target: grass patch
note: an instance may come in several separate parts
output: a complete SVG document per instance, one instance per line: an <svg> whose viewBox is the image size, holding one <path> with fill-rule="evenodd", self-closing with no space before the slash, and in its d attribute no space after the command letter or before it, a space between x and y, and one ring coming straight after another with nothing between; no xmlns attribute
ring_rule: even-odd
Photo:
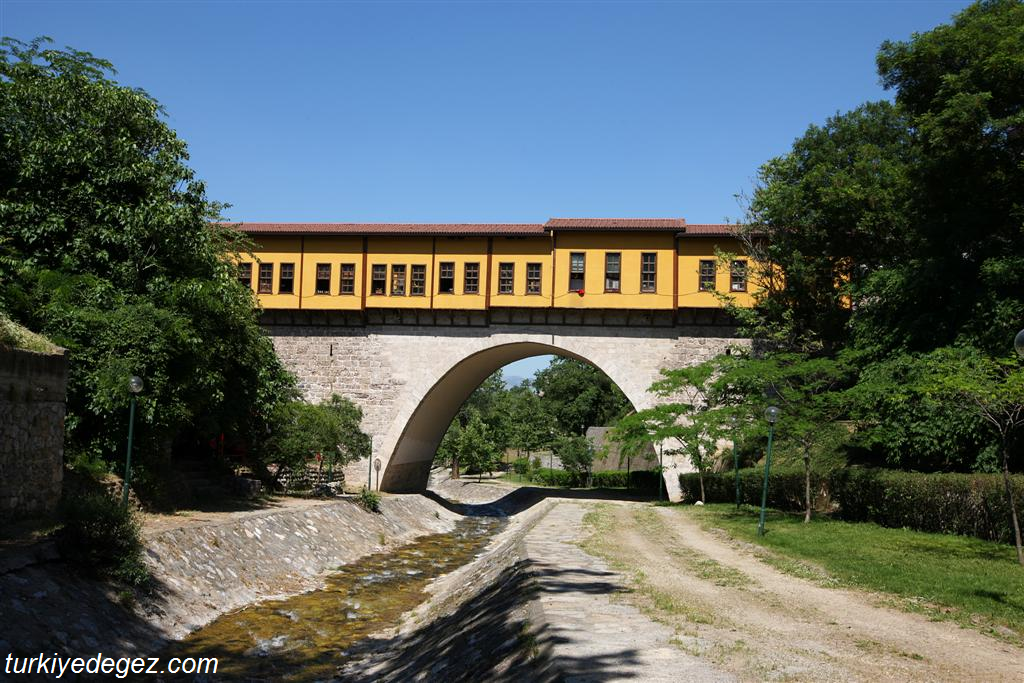
<svg viewBox="0 0 1024 683"><path fill-rule="evenodd" d="M0 347L6 347L42 353L56 353L60 348L44 337L31 331L8 318L4 313L0 312Z"/></svg>
<svg viewBox="0 0 1024 683"><path fill-rule="evenodd" d="M934 619L949 619L990 633L1018 645L1024 645L1024 569L1016 561L1013 547L974 538L886 528L870 523L851 523L819 518L805 525L801 516L770 511L766 524L767 533L763 538L756 535L758 509L747 507L737 510L729 504L679 507L679 512L690 515L705 527L724 529L731 536L773 551L763 559L783 571L827 585L846 585L898 596L898 607L927 614Z"/></svg>

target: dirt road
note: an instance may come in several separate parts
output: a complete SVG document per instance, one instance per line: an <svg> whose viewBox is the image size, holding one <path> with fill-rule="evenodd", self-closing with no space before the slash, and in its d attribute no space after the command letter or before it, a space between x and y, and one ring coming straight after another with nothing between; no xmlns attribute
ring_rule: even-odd
<svg viewBox="0 0 1024 683"><path fill-rule="evenodd" d="M590 507L583 524L588 533L581 545L586 551L601 557L623 575L632 592L621 597L676 632L672 644L743 680L781 680L1024 681L1024 650L948 622L932 622L926 618L881 606L876 595L827 587L785 574L758 560L749 549L702 530L681 508L662 508L633 504L605 504Z"/></svg>

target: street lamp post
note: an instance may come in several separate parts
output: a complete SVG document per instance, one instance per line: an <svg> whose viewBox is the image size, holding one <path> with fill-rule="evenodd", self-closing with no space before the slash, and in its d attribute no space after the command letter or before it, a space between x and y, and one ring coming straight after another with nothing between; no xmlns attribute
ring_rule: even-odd
<svg viewBox="0 0 1024 683"><path fill-rule="evenodd" d="M139 377L134 375L129 378L128 387L130 394L130 407L125 474L123 485L122 502L124 507L128 507L131 476L131 460L133 440L134 422L134 418L136 406L137 394L141 392L143 388L143 380Z"/></svg>
<svg viewBox="0 0 1024 683"><path fill-rule="evenodd" d="M659 501L663 501L664 481L663 449L663 443L659 443Z"/></svg>
<svg viewBox="0 0 1024 683"><path fill-rule="evenodd" d="M757 532L758 536L764 536L765 532L765 527L766 507L769 477L771 462L774 425L778 419L779 409L775 406L769 406L765 412L765 416L769 423L769 432L761 505L759 522Z"/></svg>
<svg viewBox="0 0 1024 683"><path fill-rule="evenodd" d="M737 438L737 428L738 420L736 416L732 414L730 421L733 431L733 442L732 446L734 461L735 495L735 499L736 509L738 510L740 506L740 487L739 464L739 460Z"/></svg>

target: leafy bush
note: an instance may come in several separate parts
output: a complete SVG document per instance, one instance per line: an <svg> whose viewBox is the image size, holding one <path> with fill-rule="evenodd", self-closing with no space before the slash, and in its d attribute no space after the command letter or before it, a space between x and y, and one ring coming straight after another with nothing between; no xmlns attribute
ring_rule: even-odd
<svg viewBox="0 0 1024 683"><path fill-rule="evenodd" d="M356 498L356 503L365 510L369 512L377 513L381 513L381 498L380 494L365 487L360 490Z"/></svg>
<svg viewBox="0 0 1024 683"><path fill-rule="evenodd" d="M849 521L870 521L882 526L940 533L967 535L993 541L1012 542L1012 527L1001 476L993 474L930 474L880 469L845 468L832 471L829 475L812 474L812 490L818 493L819 507L834 506L836 517ZM768 506L784 511L799 511L803 509L803 471L781 469L772 471L769 482ZM705 475L704 482L707 502L731 503L736 499L733 472ZM759 505L763 480L763 469L740 469L741 504ZM699 499L699 486L696 473L679 475L685 501ZM1024 499L1024 476L1016 475L1013 480L1015 498L1019 505Z"/></svg>
<svg viewBox="0 0 1024 683"><path fill-rule="evenodd" d="M849 469L833 472L829 479L833 499L839 504L839 516L848 521L870 521L888 527L904 527L924 531L974 536L987 540L1012 543L1012 527L1002 476L992 474L926 474L874 469ZM1018 509L1024 497L1024 476L1016 475L1012 479Z"/></svg>
<svg viewBox="0 0 1024 683"><path fill-rule="evenodd" d="M768 507L785 511L804 511L805 475L803 469L773 468L770 474L767 502ZM704 474L705 503L733 503L736 498L734 473L730 472ZM764 468L746 468L740 470L740 503L760 506L764 479ZM697 472L678 475L684 499L688 501L700 500L700 487ZM819 502L816 507L827 507L827 482L824 476L812 472L812 493Z"/></svg>
<svg viewBox="0 0 1024 683"><path fill-rule="evenodd" d="M582 483L578 475L564 470L547 468L537 468L531 471L531 480L538 483L549 486L566 487L581 486Z"/></svg>
<svg viewBox="0 0 1024 683"><path fill-rule="evenodd" d="M513 461L512 467L515 474L522 476L526 476L530 474L531 468L530 460L525 457L520 457Z"/></svg>
<svg viewBox="0 0 1024 683"><path fill-rule="evenodd" d="M592 483L593 487L612 488L630 488L648 491L654 491L658 489L658 473L650 470L634 470L628 472L624 470L611 470L592 473Z"/></svg>
<svg viewBox="0 0 1024 683"><path fill-rule="evenodd" d="M143 561L140 525L133 511L121 505L119 501L104 493L94 492L65 498L62 502L61 511L63 527L57 537L58 546L62 556L74 566L82 568L95 576L113 579L132 586L140 586L148 582L150 577L148 569Z"/></svg>

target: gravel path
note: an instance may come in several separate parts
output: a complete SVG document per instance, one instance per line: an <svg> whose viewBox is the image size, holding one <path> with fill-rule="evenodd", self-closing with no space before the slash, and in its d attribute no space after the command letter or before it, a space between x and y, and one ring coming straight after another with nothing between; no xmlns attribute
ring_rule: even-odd
<svg viewBox="0 0 1024 683"><path fill-rule="evenodd" d="M682 509L605 505L590 518L588 546L630 577L636 591L628 596L629 602L644 607L662 622L677 629L675 642L707 662L744 680L871 681L1024 681L1024 650L949 622L932 622L925 617L881 606L879 596L863 592L831 588L783 573L757 559L749 548L702 530Z"/></svg>
<svg viewBox="0 0 1024 683"><path fill-rule="evenodd" d="M586 553L573 543L581 536L585 507L578 504L560 503L525 536L525 551L530 564L545 627L539 638L543 645L550 646L549 659L566 681L615 681L628 679L646 681L733 681L732 676L717 670L698 657L686 653L673 644L674 630L647 617L639 609L614 597L625 588L623 577L612 571L604 561Z"/></svg>

